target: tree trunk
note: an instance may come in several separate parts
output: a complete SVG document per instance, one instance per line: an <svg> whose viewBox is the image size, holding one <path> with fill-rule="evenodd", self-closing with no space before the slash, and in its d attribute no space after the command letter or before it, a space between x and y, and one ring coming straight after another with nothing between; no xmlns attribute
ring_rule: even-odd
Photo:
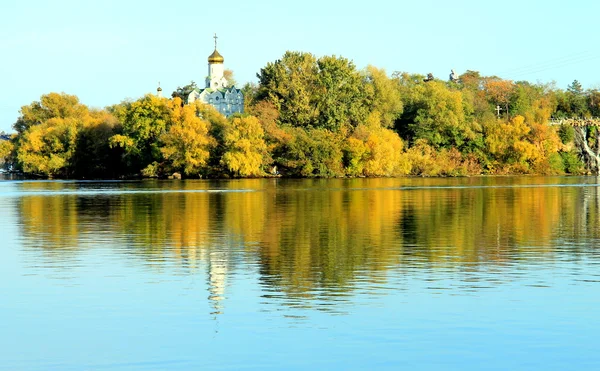
<svg viewBox="0 0 600 371"><path fill-rule="evenodd" d="M583 125L581 126L574 126L575 139L575 143L580 153L581 154L588 169L595 174L598 175L600 174L600 129L596 134L596 148L592 149L589 145L587 139L587 127Z"/></svg>

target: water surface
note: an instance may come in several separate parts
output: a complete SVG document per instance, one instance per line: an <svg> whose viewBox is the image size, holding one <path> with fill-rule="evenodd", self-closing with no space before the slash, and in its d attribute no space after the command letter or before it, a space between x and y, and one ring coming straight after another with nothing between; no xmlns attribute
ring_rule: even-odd
<svg viewBox="0 0 600 371"><path fill-rule="evenodd" d="M50 181L0 181L0 370L376 369L597 369L600 365L598 316L600 279L600 183L596 177L484 177L451 179L260 180L100 182Z"/></svg>

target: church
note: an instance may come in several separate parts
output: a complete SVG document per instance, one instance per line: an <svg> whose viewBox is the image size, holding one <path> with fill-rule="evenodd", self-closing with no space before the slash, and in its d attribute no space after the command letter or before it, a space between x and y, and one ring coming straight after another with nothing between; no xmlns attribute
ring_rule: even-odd
<svg viewBox="0 0 600 371"><path fill-rule="evenodd" d="M215 47L214 51L208 58L208 74L206 78L206 88L197 88L192 91L187 98L187 102L191 103L197 100L215 107L219 112L228 117L236 113L243 113L244 105L244 96L242 91L234 86L229 86L224 74L225 70L224 65L224 58L217 50L217 37L215 33Z"/></svg>

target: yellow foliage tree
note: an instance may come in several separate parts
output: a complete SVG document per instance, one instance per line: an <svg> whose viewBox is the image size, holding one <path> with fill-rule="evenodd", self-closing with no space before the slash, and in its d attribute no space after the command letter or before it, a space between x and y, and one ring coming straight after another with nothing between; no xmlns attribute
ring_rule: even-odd
<svg viewBox="0 0 600 371"><path fill-rule="evenodd" d="M56 117L48 120L42 124L32 126L24 133L19 142L20 145L17 151L17 159L21 165L24 172L51 177L56 176L69 177L71 168L70 170L71 161L76 149L78 130L79 132L79 123L77 119L73 118L60 118Z"/></svg>
<svg viewBox="0 0 600 371"><path fill-rule="evenodd" d="M187 176L192 176L197 175L206 167L210 154L210 149L214 147L216 141L209 134L210 126L210 122L199 117L198 113L201 108L202 103L197 102L183 106L176 99L169 102L170 125L168 131L161 135L160 139L162 143L161 152L164 158L167 162L166 166L172 171L181 171Z"/></svg>
<svg viewBox="0 0 600 371"><path fill-rule="evenodd" d="M345 143L346 165L346 171L348 175L355 176L385 176L404 175L408 173L408 169L402 161L402 157L403 143L401 138L392 130L381 127L381 114L375 110L369 117L366 125L359 125Z"/></svg>
<svg viewBox="0 0 600 371"><path fill-rule="evenodd" d="M486 128L486 137L485 141L488 146L488 151L494 160L495 172L505 173L507 172L528 173L530 170L530 163L540 156L540 154L535 146L528 140L528 136L531 131L531 127L526 124L523 116L517 115L508 122L496 122L488 124Z"/></svg>
<svg viewBox="0 0 600 371"><path fill-rule="evenodd" d="M252 177L264 175L263 166L265 162L267 147L264 138L264 131L259 120L254 116L242 117L244 118L236 117L224 128L223 137L225 151L220 162L237 177Z"/></svg>

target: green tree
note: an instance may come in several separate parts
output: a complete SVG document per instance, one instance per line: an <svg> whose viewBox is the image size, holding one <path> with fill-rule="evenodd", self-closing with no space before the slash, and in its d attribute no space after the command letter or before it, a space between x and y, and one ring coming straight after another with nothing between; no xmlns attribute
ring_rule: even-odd
<svg viewBox="0 0 600 371"><path fill-rule="evenodd" d="M570 111L573 116L580 117L584 117L589 115L586 99L585 93L581 84L576 79L567 87L567 97L568 103L570 107Z"/></svg>
<svg viewBox="0 0 600 371"><path fill-rule="evenodd" d="M267 64L257 75L259 82L257 100L267 100L273 103L279 112L281 123L304 127L314 125L318 113L315 100L318 90L317 76L318 70L315 57L309 53L287 51L281 59Z"/></svg>
<svg viewBox="0 0 600 371"><path fill-rule="evenodd" d="M437 149L455 147L460 149L471 146L478 141L477 132L465 112L465 108L469 106L463 101L461 92L449 89L444 83L437 81L432 82L409 85L403 87L404 113L398 121L396 127L401 136L413 143L420 139L425 139Z"/></svg>
<svg viewBox="0 0 600 371"><path fill-rule="evenodd" d="M343 138L339 133L337 134L325 129L308 129L289 127L283 128L289 134L285 137L286 141L282 145L283 149L281 157L275 158L275 163L281 166L281 170L284 175L307 177L335 177L344 175L342 144Z"/></svg>
<svg viewBox="0 0 600 371"><path fill-rule="evenodd" d="M318 72L317 85L318 93L314 98L317 103L318 114L314 126L334 131L351 128L365 122L370 110L371 98L365 88L365 81L352 62L342 57L326 56L317 60Z"/></svg>
<svg viewBox="0 0 600 371"><path fill-rule="evenodd" d="M110 139L111 148L121 148L123 152L123 158L128 172L132 174L138 174L146 169L148 175L157 175L154 169L155 163L159 163L162 159L159 138L166 132L171 121L170 114L174 106L182 106L181 99L177 98L170 100L152 95L148 95L134 102L127 102L111 107L111 111L117 118L122 126L122 133L114 135Z"/></svg>
<svg viewBox="0 0 600 371"><path fill-rule="evenodd" d="M109 142L110 138L121 130L120 124L115 116L106 110L90 110L90 117L80 128L77 136L76 153L73 159L73 172L75 177L80 178L116 178L123 174L124 169L121 162L121 152L111 148Z"/></svg>
<svg viewBox="0 0 600 371"><path fill-rule="evenodd" d="M365 87L365 81L352 62L342 57L328 56L317 59L311 54L287 51L281 59L269 64L257 75L259 82L257 100L267 100L273 103L279 112L279 119L282 124L308 128L325 128L331 130L338 130L354 127L365 120L370 111L370 99L368 91Z"/></svg>
<svg viewBox="0 0 600 371"><path fill-rule="evenodd" d="M181 101L182 105L187 104L189 95L191 92L198 88L198 87L194 81L191 81L190 84L185 85L182 87L178 86L176 90L171 94L172 98L179 98Z"/></svg>

